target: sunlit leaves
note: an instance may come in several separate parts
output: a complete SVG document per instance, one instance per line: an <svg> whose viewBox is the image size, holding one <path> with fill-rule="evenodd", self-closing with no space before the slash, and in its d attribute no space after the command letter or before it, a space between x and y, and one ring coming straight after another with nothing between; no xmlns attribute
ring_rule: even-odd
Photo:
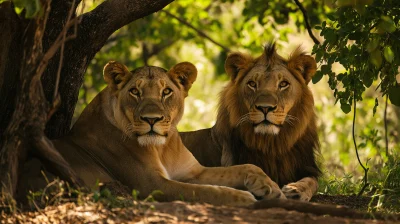
<svg viewBox="0 0 400 224"><path fill-rule="evenodd" d="M396 26L393 20L388 16L382 16L377 27L378 28L378 32L383 33L383 32L387 32L391 33L395 31L396 30Z"/></svg>
<svg viewBox="0 0 400 224"><path fill-rule="evenodd" d="M394 58L394 54L390 46L386 46L384 49L384 56L386 61L390 63L392 62Z"/></svg>
<svg viewBox="0 0 400 224"><path fill-rule="evenodd" d="M370 53L370 60L372 64L376 66L376 68L380 68L380 67L382 63L382 54L380 50L378 49L374 50L374 51Z"/></svg>
<svg viewBox="0 0 400 224"><path fill-rule="evenodd" d="M339 1L336 2L339 7L336 12L326 15L330 19L316 28L321 30L320 35L324 37L326 41L321 45L315 45L313 51L317 61L322 62L321 71L313 81L315 82L321 79L320 75L327 75L329 78L329 86L333 89L336 100L341 103L341 108L345 113L349 112L349 108L352 104L355 97L356 101L362 100L362 94L366 88L371 87L376 79L379 86L378 90L384 95L389 94L392 104L400 105L398 101L400 97L395 77L398 73L398 68L400 65L400 60L396 58L400 51L400 38L400 1L372 1L368 0L358 1ZM340 63L345 69L347 75L333 75L332 72L326 71L336 62Z"/></svg>
<svg viewBox="0 0 400 224"><path fill-rule="evenodd" d="M35 16L39 13L41 9L41 5L40 0L14 0L13 2L16 8L17 8L17 12L22 12L23 8L24 9L26 13L25 14L26 18L31 18Z"/></svg>

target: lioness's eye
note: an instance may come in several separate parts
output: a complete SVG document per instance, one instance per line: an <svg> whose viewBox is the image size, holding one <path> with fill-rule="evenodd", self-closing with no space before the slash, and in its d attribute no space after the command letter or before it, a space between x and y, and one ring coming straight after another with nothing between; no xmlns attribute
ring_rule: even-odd
<svg viewBox="0 0 400 224"><path fill-rule="evenodd" d="M169 88L167 88L163 90L163 94L164 96L168 95L172 93L172 90Z"/></svg>
<svg viewBox="0 0 400 224"><path fill-rule="evenodd" d="M246 84L249 84L247 85L253 88L257 87L256 86L256 83L254 81L250 81Z"/></svg>
<svg viewBox="0 0 400 224"><path fill-rule="evenodd" d="M140 95L140 91L136 88L133 88L129 90L130 93L137 96Z"/></svg>
<svg viewBox="0 0 400 224"><path fill-rule="evenodd" d="M289 82L285 81L281 81L283 82L280 82L279 86L280 88L284 88L288 86L289 84Z"/></svg>

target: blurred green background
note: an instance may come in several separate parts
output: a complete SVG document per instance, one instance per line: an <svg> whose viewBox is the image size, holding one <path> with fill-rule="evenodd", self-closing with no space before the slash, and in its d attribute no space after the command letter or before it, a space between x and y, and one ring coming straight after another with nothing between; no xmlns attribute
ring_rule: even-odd
<svg viewBox="0 0 400 224"><path fill-rule="evenodd" d="M116 60L125 64L131 69L145 65L159 66L168 69L180 61L188 61L194 63L198 70L198 77L192 88L186 101L184 117L177 128L181 131L195 130L212 126L215 122L218 93L229 80L223 68L228 51L241 51L257 56L261 54L265 43L274 40L277 44L279 53L286 58L299 44L307 53L318 53L319 68L325 64L330 66L326 74L319 73L317 80L309 84L315 98L315 106L319 119L318 123L321 146L321 163L324 170L324 177L320 181L320 192L328 194L353 194L359 190L364 173L357 160L352 136L353 108L349 111L353 99L351 94L343 101L339 92L349 90L349 85L337 78L334 87L331 79L342 73L350 77L353 68L358 72L356 63L365 63L361 66L369 65L376 74L369 85L361 83L362 90L358 92L357 113L355 124L355 135L362 163L369 168L369 185L367 192L382 193L386 182L398 161L400 149L399 132L400 108L391 104L400 92L391 95L387 108L387 116L388 156L386 153L384 115L386 98L382 96L395 88L400 79L397 71L399 58L398 49L390 48L393 55L384 52L400 38L394 37L399 28L397 13L388 17L389 22L378 16L387 16L387 7L394 9L400 4L395 1L383 1L378 3L371 1L330 1L304 0L300 2L308 14L309 21L315 35L326 45L315 46L306 29L303 14L294 1L262 0L245 1L179 0L168 5L165 9L122 28L113 34L106 44L96 56L87 70L74 116L75 120L84 108L105 85L102 75L103 66L110 60ZM370 43L373 38L385 38L387 33L389 39L381 42L366 57L354 62L354 67L349 68L335 60L330 61L329 56L321 51L332 52L332 46L336 47L336 52L344 51L352 45L362 48ZM354 30L360 29L367 36L359 35L362 39L352 38L345 32L354 32L343 26L336 25L344 21L334 21L342 15L346 16L347 11L340 11L341 8L355 13L355 17L348 17L349 24L357 24L356 19L363 19L364 26L354 26ZM372 26L375 21L390 24L382 28L394 24L395 29L381 32L364 31L366 26ZM387 86L382 86L382 80L386 80L383 72L384 66L389 66L394 72L390 73L391 81ZM85 1L85 11L89 11L102 1ZM367 21L369 14L364 11L374 9L377 13ZM400 178L397 174L397 181L393 189L400 187ZM326 26L336 30L333 34L328 32ZM356 53L349 52L341 58L345 58ZM319 36L321 30L325 32L325 36ZM382 64L377 64L375 59L380 59ZM348 30L339 30L343 27ZM387 90L382 88L389 86Z"/></svg>

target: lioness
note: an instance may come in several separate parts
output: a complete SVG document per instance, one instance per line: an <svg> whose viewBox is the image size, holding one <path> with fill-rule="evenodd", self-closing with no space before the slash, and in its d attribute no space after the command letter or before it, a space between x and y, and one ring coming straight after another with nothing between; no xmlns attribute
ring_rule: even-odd
<svg viewBox="0 0 400 224"><path fill-rule="evenodd" d="M317 190L318 186L317 179L321 172L316 163L315 154L319 152L319 144L316 126L316 116L314 110L314 103L312 94L307 85L316 71L316 62L312 57L304 54L299 48L293 52L289 58L285 59L276 53L275 44L268 44L261 56L254 58L249 55L240 53L231 53L225 61L225 69L231 80L221 93L216 123L212 128L191 132L180 133L185 145L203 166L228 166L249 163L254 164L262 168L271 179L280 185L286 197L308 201Z"/></svg>
<svg viewBox="0 0 400 224"><path fill-rule="evenodd" d="M284 197L278 185L274 182L259 168L253 165L241 165L223 168L208 168L200 165L182 143L176 127L183 113L184 100L197 76L197 71L194 65L187 62L179 63L167 72L162 68L150 66L138 68L130 72L125 65L112 61L104 67L104 78L108 85L104 90L99 93L85 109L73 127L69 135L61 139L54 141L56 147L84 182L90 186L95 184L97 180L104 182L118 180L132 189L136 189L140 192L140 196L145 197L155 190L161 190L164 195L156 195L157 200L175 200L183 197L185 200L206 202L218 205L249 205L257 200L252 194L263 197ZM249 191L238 190L233 188L246 189Z"/></svg>

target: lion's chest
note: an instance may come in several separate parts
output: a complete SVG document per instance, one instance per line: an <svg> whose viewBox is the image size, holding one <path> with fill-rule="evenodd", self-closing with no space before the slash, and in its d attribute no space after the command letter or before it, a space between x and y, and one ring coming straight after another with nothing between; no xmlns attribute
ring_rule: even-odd
<svg viewBox="0 0 400 224"><path fill-rule="evenodd" d="M182 150L171 149L169 150L159 154L160 161L167 178L173 180L178 180L182 179L190 172L194 165L198 164L198 163L191 154L187 152Z"/></svg>

